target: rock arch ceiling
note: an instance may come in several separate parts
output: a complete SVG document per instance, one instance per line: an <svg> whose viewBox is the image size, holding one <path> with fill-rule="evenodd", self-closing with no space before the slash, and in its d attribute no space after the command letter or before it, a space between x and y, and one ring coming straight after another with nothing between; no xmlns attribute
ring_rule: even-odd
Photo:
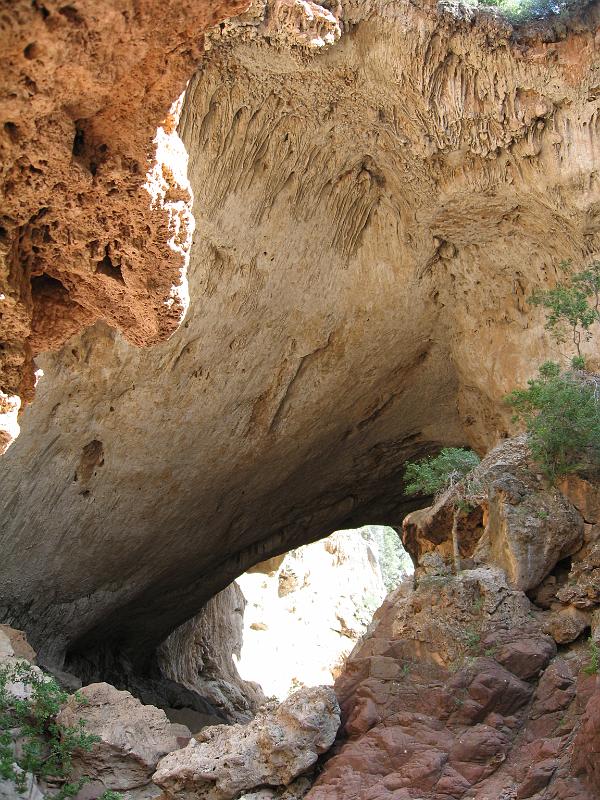
<svg viewBox="0 0 600 800"><path fill-rule="evenodd" d="M525 298L535 285L552 281L559 260L594 256L599 242L597 53L595 8L577 29L515 41L508 26L484 16L459 18L432 6L401 3L347 5L342 12L344 33L335 45L315 54L293 43L299 32L288 19L279 39L264 35L264 22L252 12L215 34L203 65L188 87L179 130L189 152L196 230L189 271L191 306L184 323L167 342L139 350L101 322L73 338L58 352L41 356L36 402L24 413L22 433L0 462L3 572L0 607L6 620L27 627L34 644L59 661L66 651L87 652L102 642L137 656L148 654L163 637L250 564L350 524L399 521L407 507L399 484L403 461L446 443L466 443L483 450L507 430L501 397L550 351L541 326L526 313Z"/></svg>

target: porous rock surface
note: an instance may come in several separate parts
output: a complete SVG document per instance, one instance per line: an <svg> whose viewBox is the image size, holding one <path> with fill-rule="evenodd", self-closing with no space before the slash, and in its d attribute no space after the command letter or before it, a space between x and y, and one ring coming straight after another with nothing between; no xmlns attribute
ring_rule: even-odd
<svg viewBox="0 0 600 800"><path fill-rule="evenodd" d="M0 598L3 619L26 628L44 658L92 666L117 660L149 661L157 645L248 566L337 529L377 521L397 524L411 504L398 493L403 462L446 444L470 444L483 450L508 430L502 395L525 380L550 351L541 318L525 302L534 287L552 285L562 258L584 264L600 245L600 195L595 179L600 99L597 76L598 5L586 6L574 21L515 32L495 14L428 2L348 0L324 14L307 3L260 5L210 34L210 50L187 90L179 130L188 150L197 232L188 270L191 304L186 320L168 342L141 351L102 321L37 362L42 371L35 404L23 414L23 432L0 463L3 571ZM129 249L102 239L113 265ZM103 293L101 303L111 313L112 299ZM145 233L139 247L152 248ZM152 268L153 281L166 273Z"/></svg>
<svg viewBox="0 0 600 800"><path fill-rule="evenodd" d="M186 307L185 268L193 227L190 192L175 130L178 114L173 106L203 55L203 30L249 5L245 0L110 0L99 5L95 0L45 1L11 0L0 7L0 335L0 422L23 399L31 399L33 387L32 355L58 347L69 337L97 319L104 319L137 345L161 341L176 328ZM0 450L8 443L10 431L0 436Z"/></svg>
<svg viewBox="0 0 600 800"><path fill-rule="evenodd" d="M339 705L331 687L316 687L297 691L275 709L262 711L247 725L205 727L184 749L173 753L161 760L153 777L154 782L164 789L167 797L187 800L231 800L254 788L264 786L285 786L314 765L318 756L328 750L334 741L340 722Z"/></svg>

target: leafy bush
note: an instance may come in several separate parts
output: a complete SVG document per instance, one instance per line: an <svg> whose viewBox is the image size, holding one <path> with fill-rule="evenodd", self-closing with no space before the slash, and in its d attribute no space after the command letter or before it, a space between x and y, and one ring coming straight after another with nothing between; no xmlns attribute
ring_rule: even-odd
<svg viewBox="0 0 600 800"><path fill-rule="evenodd" d="M589 641L590 657L590 662L584 669L584 673L590 675L596 675L600 673L600 645L590 637Z"/></svg>
<svg viewBox="0 0 600 800"><path fill-rule="evenodd" d="M480 463L479 457L473 451L462 448L444 448L437 456L424 459L418 462L407 463L404 475L405 491L410 494L434 495L438 494L445 489L458 483Z"/></svg>
<svg viewBox="0 0 600 800"><path fill-rule="evenodd" d="M554 288L534 293L529 300L534 305L544 307L547 311L547 321L545 327L559 344L567 341L567 336L571 339L577 350L577 356L581 357L580 343L591 338L590 328L598 319L598 310L589 306L587 293L582 286L578 284L569 285L559 284Z"/></svg>
<svg viewBox="0 0 600 800"><path fill-rule="evenodd" d="M453 504L454 508L452 530L453 557L456 574L461 570L460 547L458 529L460 517L469 511L472 501L478 499L481 489L479 482L471 478L471 473L480 462L479 456L472 451L462 448L444 448L437 456L424 459L418 462L408 463L405 469L404 478L406 482L405 489L410 494L435 495L450 487L454 488Z"/></svg>
<svg viewBox="0 0 600 800"><path fill-rule="evenodd" d="M583 469L595 468L600 465L600 406L596 393L598 387L570 371L561 372L560 366L554 362L546 362L540 368L538 377L528 381L528 389L516 389L505 398L514 411L513 421L525 422L531 452L534 459L549 478L553 478Z"/></svg>
<svg viewBox="0 0 600 800"><path fill-rule="evenodd" d="M86 733L82 719L77 727L58 727L55 718L68 697L53 678L41 674L26 662L0 667L0 778L13 781L18 792L23 792L26 788L27 773L33 774L36 778L47 779L63 785L53 797L57 800L73 797L86 782L86 777L70 783L73 753L79 749L89 751L99 737ZM10 684L23 684L29 697L22 699L13 695ZM19 747L15 748L15 735L19 741Z"/></svg>
<svg viewBox="0 0 600 800"><path fill-rule="evenodd" d="M573 0L475 0L473 4L484 7L494 7L513 23L519 23L551 17L560 17L567 16L580 4Z"/></svg>

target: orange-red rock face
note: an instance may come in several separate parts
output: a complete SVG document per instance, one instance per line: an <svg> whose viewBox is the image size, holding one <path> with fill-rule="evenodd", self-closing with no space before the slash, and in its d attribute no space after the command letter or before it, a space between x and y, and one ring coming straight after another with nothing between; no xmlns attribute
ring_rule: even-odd
<svg viewBox="0 0 600 800"><path fill-rule="evenodd" d="M306 800L467 800L517 799L594 800L597 796L597 768L599 679L585 674L586 654L584 648L557 657L555 642L541 631L525 595L509 590L492 570L466 571L460 578L424 578L411 596L391 595L378 614L378 625L352 656L336 685L345 723L344 733Z"/></svg>
<svg viewBox="0 0 600 800"><path fill-rule="evenodd" d="M404 523L404 538L418 562L415 587L405 584L388 598L376 615L377 626L352 654L335 686L343 712L344 733L306 800L526 800L596 800L600 786L597 762L600 742L600 678L594 672L592 654L581 628L565 640L552 618L568 611L572 595L592 637L600 639L592 611L600 606L590 595L581 604L588 582L583 578L594 565L594 547L600 540L597 510L600 495L596 485L573 477L564 483L565 496L538 480L528 465L522 438L518 436L492 451L476 472L486 510L498 506L480 527L473 554L462 553L466 569L452 575L451 527L452 491L431 509L410 515ZM526 595L521 572L510 569L516 563L554 588L553 600L547 592L542 606L537 590ZM558 544L562 541L569 549L568 565ZM473 539L478 528L466 528ZM568 599L562 592L567 586L572 591ZM582 513L587 521L582 537Z"/></svg>
<svg viewBox="0 0 600 800"><path fill-rule="evenodd" d="M71 335L99 318L122 331L129 341L141 346L162 340L177 327L185 308L185 267L193 223L189 188L161 150L161 143L173 132L176 120L170 110L201 59L204 29L248 5L247 0L111 0L100 4L94 0L3 0L0 6L0 358L0 392L30 398L32 390L31 354L58 347ZM164 126L158 143L153 140L160 125Z"/></svg>

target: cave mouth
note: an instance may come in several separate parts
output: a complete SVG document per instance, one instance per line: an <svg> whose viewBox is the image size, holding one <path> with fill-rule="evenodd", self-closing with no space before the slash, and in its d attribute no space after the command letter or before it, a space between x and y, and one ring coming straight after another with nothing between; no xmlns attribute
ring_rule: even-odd
<svg viewBox="0 0 600 800"><path fill-rule="evenodd" d="M395 528L379 525L366 525L360 528L339 530L327 537L255 565L236 580L245 598L242 647L234 657L241 679L259 684L266 696L282 700L301 686L332 685L346 658L371 624L374 614L380 607L388 594L413 573L413 564Z"/></svg>

